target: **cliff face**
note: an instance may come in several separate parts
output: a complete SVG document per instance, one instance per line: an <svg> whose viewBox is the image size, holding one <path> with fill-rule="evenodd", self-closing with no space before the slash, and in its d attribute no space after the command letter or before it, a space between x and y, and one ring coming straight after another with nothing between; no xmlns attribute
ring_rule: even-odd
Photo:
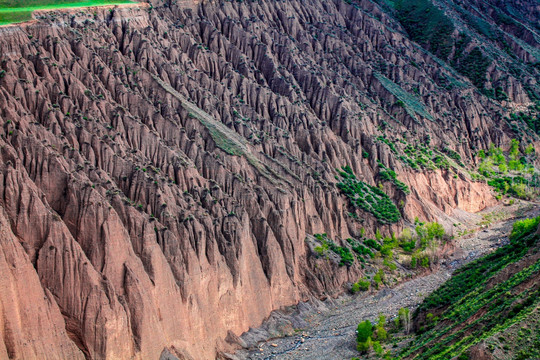
<svg viewBox="0 0 540 360"><path fill-rule="evenodd" d="M382 189L399 205L404 221L450 216L455 208L475 212L495 202L486 184L472 182L465 171L473 162L474 150L508 143L513 134L502 118L507 113L502 103L485 97L465 78L410 40L395 19L374 3L308 0L256 2L155 2L151 6L89 9L38 14L38 22L0 28L0 266L3 274L0 287L0 358L157 359L161 354L205 360L232 346L224 341L229 330L237 335L260 323L272 310L315 296L341 294L345 282L358 280L360 267L318 266L305 243L307 234L326 233L337 240L357 236L362 226L371 234L378 227L389 233L403 224L381 225L368 213L358 212L359 219L350 216L349 202L335 186L336 168L349 164L359 179L375 186L380 178L378 161L392 169L411 189L409 196L387 181ZM401 158L407 145L417 149L422 145L446 161L463 163L447 169L412 167ZM508 84L509 104L532 101L519 84L535 82L539 75L530 68Z"/></svg>

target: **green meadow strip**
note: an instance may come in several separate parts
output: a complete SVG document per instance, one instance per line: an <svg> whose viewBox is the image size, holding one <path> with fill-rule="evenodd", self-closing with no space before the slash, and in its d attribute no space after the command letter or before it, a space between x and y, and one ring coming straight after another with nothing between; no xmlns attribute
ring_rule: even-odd
<svg viewBox="0 0 540 360"><path fill-rule="evenodd" d="M32 12L40 10L51 10L98 6L117 5L133 3L133 1L127 0L100 0L78 1L69 0L67 1L57 0L53 1L49 0L34 0L24 1L22 5L20 1L8 0L0 0L0 25L4 25L32 20Z"/></svg>

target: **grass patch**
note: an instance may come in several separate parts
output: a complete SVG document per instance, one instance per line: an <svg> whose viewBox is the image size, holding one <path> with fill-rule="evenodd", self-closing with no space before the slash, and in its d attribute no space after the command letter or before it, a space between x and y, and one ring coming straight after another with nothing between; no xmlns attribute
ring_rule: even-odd
<svg viewBox="0 0 540 360"><path fill-rule="evenodd" d="M81 1L73 0L27 0L23 1L17 0L0 0L0 11L11 11L11 9L15 9L23 11L29 11L43 9L57 9L75 7L87 7L94 6L115 5L129 3L133 3L133 1L127 0L79 0Z"/></svg>
<svg viewBox="0 0 540 360"><path fill-rule="evenodd" d="M5 25L13 23L17 23L31 20L32 18L32 12L30 11L20 11L2 12L0 8L0 25Z"/></svg>
<svg viewBox="0 0 540 360"><path fill-rule="evenodd" d="M37 10L50 10L70 8L125 4L132 3L134 1L124 0L84 0L80 1L68 0L28 0L24 1L16 0L0 0L0 25L3 25L28 21L32 19L32 13Z"/></svg>
<svg viewBox="0 0 540 360"><path fill-rule="evenodd" d="M266 166L251 152L246 139L231 129L221 122L216 120L210 115L186 99L169 84L168 84L154 74L150 74L155 81L166 91L179 100L183 108L187 111L189 117L197 120L206 127L215 143L217 147L230 155L237 156L242 156L266 178L275 185L282 185L281 178L277 173L270 168Z"/></svg>
<svg viewBox="0 0 540 360"><path fill-rule="evenodd" d="M415 113L419 115L432 121L434 120L432 116L426 109L424 105L420 99L404 90L398 85L383 75L375 72L374 76L380 81L383 86L397 98L400 105L404 107L404 108L410 116L416 119Z"/></svg>

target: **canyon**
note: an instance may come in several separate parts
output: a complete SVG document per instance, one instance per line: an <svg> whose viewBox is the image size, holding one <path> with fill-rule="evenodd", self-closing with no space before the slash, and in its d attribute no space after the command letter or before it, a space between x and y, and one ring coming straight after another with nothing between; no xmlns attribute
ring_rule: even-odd
<svg viewBox="0 0 540 360"><path fill-rule="evenodd" d="M347 238L399 231L419 220L441 222L451 234L456 223L498 202L492 187L471 175L479 162L477 152L493 145L508 149L512 139L520 138L522 151L530 144L536 153L540 151L536 132L509 115L535 106L539 92L538 4L531 0L508 0L506 8L497 1L441 1L437 3L455 23L452 39L467 31L471 40L461 51L467 53L480 46L490 59L480 87L465 75L465 60L441 60L426 46L414 41L386 3L363 0L215 1L155 0L141 4L35 12L33 21L0 27L0 340L0 359L221 359L238 348L237 336L262 323L272 311L308 300L338 297L366 271L358 261L348 267L318 258L307 240L322 232L345 247ZM342 167L348 166L358 179L387 194L399 211L399 221L386 222L353 205L336 185ZM504 46L465 21L480 11L485 14L483 22L504 35ZM408 191L381 177L381 167L392 169ZM502 11L513 21L497 22ZM458 59L455 45L449 59Z"/></svg>

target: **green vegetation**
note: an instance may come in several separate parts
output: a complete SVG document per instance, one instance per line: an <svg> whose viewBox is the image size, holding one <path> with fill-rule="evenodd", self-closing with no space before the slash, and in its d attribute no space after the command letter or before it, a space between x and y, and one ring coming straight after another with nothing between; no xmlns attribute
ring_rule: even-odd
<svg viewBox="0 0 540 360"><path fill-rule="evenodd" d="M453 44L453 40L451 36L454 30L454 26L450 19L446 17L442 11L433 5L432 1L426 0L396 0L395 5L398 19L402 24L408 33L412 40L418 43L438 56L445 61L452 51Z"/></svg>
<svg viewBox="0 0 540 360"><path fill-rule="evenodd" d="M79 7L85 7L109 5L116 5L120 4L133 3L133 1L125 0L27 0L23 1L17 0L0 0L0 11L6 12L12 9L22 10L28 11L66 8Z"/></svg>
<svg viewBox="0 0 540 360"><path fill-rule="evenodd" d="M468 77L475 86L479 89L483 91L486 95L491 94L486 92L484 88L484 84L486 81L486 73L487 69L491 63L491 59L483 55L479 47L475 47L457 64L456 69L462 74Z"/></svg>
<svg viewBox="0 0 540 360"><path fill-rule="evenodd" d="M442 225L436 222L430 223L417 223L414 234L406 227L398 237L392 236L383 239L383 245L380 249L380 253L384 258L384 264L388 266L390 270L394 270L395 265L391 263L394 257L394 250L401 248L405 254L410 254L411 259L409 264L411 268L415 269L419 266L428 267L436 260L436 250L446 238L446 234Z"/></svg>
<svg viewBox="0 0 540 360"><path fill-rule="evenodd" d="M540 102L538 99L535 104L528 107L527 111L522 111L515 113L510 114L510 118L509 121L514 121L518 123L522 123L532 130L537 134L540 134Z"/></svg>
<svg viewBox="0 0 540 360"><path fill-rule="evenodd" d="M400 357L412 357L416 359L436 359L467 358L470 347L484 340L505 332L513 325L526 320L540 306L540 290L536 284L540 275L540 260L525 255L538 253L538 237L535 233L540 221L539 217L515 222L510 238L510 243L456 271L450 280L430 295L418 309L415 316L419 331L415 339L399 353ZM533 342L529 342L528 348L522 349L524 356L538 351ZM508 344L503 349L509 348Z"/></svg>
<svg viewBox="0 0 540 360"><path fill-rule="evenodd" d="M6 25L6 24L22 22L27 21L32 19L32 12L30 11L18 11L2 12L0 8L0 25Z"/></svg>
<svg viewBox="0 0 540 360"><path fill-rule="evenodd" d="M455 28L451 19L447 16L429 0L397 0L394 4L398 19L406 30L411 39L443 60L448 62L461 74L468 77L475 86L486 95L500 101L508 98L500 86L489 90L484 87L487 69L492 61L488 56L484 55L479 47L475 47L466 53L467 48L471 41L470 37L463 33L456 37L452 36ZM483 34L489 38L497 40L488 29L490 25L474 17L472 25ZM454 49L454 54L450 57Z"/></svg>
<svg viewBox="0 0 540 360"><path fill-rule="evenodd" d="M387 138L385 134L384 134L377 137L377 141L379 141L385 143L390 149L394 154L397 154L397 148L396 148L394 143Z"/></svg>
<svg viewBox="0 0 540 360"><path fill-rule="evenodd" d="M397 328L403 328L405 332L405 333L409 333L411 329L412 324L412 320L410 310L407 308L400 308L398 312L398 316L396 319L395 323Z"/></svg>
<svg viewBox="0 0 540 360"><path fill-rule="evenodd" d="M352 293L356 293L360 291L368 291L370 287L370 281L366 279L362 278L352 285L351 291Z"/></svg>
<svg viewBox="0 0 540 360"><path fill-rule="evenodd" d="M154 80L165 90L180 101L182 106L188 113L189 117L197 120L206 127L217 147L231 155L240 156L244 156L249 163L258 170L260 174L276 185L282 185L281 178L277 173L270 168L266 166L251 152L248 141L242 136L236 132L230 129L220 121L218 121L210 115L189 101L175 89L156 75L151 74Z"/></svg>
<svg viewBox="0 0 540 360"><path fill-rule="evenodd" d="M84 7L110 5L116 5L130 3L133 1L123 0L50 0L28 0L24 1L14 0L0 0L0 25L3 25L31 20L33 11L40 10L50 10L66 8Z"/></svg>
<svg viewBox="0 0 540 360"><path fill-rule="evenodd" d="M385 275L383 270L381 269L379 269L376 274L375 274L373 279L374 285L376 289L379 289L380 285L382 285L385 278Z"/></svg>
<svg viewBox="0 0 540 360"><path fill-rule="evenodd" d="M389 169L384 165L380 162L378 162L379 168L379 175L383 181L389 181L395 185L395 186L406 194L410 194L410 191L407 185L397 179L397 175L394 171Z"/></svg>
<svg viewBox="0 0 540 360"><path fill-rule="evenodd" d="M314 234L314 237L322 244L314 249L319 256L325 256L329 250L335 253L340 256L339 266L345 266L350 267L354 262L354 258L349 248L339 246L333 241L326 236L328 235L324 233L322 234Z"/></svg>
<svg viewBox="0 0 540 360"><path fill-rule="evenodd" d="M458 165L463 167L464 166L459 155L454 151L447 148L443 148L442 151L435 149L430 149L425 145L417 141L415 144L407 144L404 149L402 154L399 155L399 159L405 164L416 170L421 169L429 169L433 170L438 169L445 169L456 168Z"/></svg>
<svg viewBox="0 0 540 360"><path fill-rule="evenodd" d="M378 251L380 251L382 247L381 246L381 245L374 240L372 239L368 239L363 243L366 245Z"/></svg>
<svg viewBox="0 0 540 360"><path fill-rule="evenodd" d="M539 176L533 164L535 156L532 145L528 146L523 153L520 150L520 142L514 138L511 143L510 147L506 153L500 148L491 145L487 153L482 150L478 152L477 156L481 161L478 167L478 172L481 176L485 177L489 185L494 187L501 195L511 195L523 199L530 199L534 197L540 184Z"/></svg>
<svg viewBox="0 0 540 360"><path fill-rule="evenodd" d="M376 325L374 327L368 319L360 323L357 328L357 350L362 353L367 353L371 347L379 357L383 356L384 352L380 342L384 342L388 340L388 334L385 328L386 323L386 319L384 315L380 314Z"/></svg>
<svg viewBox="0 0 540 360"><path fill-rule="evenodd" d="M464 167L464 165L461 160L461 156L455 151L446 147L445 146L442 150L447 156L453 160L459 165L463 167Z"/></svg>
<svg viewBox="0 0 540 360"><path fill-rule="evenodd" d="M365 321L360 323L357 328L357 350L361 352L367 352L372 345L372 340L371 338L373 334L373 326L369 320L365 320Z"/></svg>
<svg viewBox="0 0 540 360"><path fill-rule="evenodd" d="M510 240L516 240L532 232L537 229L540 221L540 216L535 218L530 218L522 220L517 221L513 224L513 228L510 235Z"/></svg>
<svg viewBox="0 0 540 360"><path fill-rule="evenodd" d="M400 220L401 215L392 200L379 188L369 185L362 181L356 179L356 177L349 166L344 166L339 173L342 179L336 186L349 198L351 205L358 207L372 214L382 223L394 223Z"/></svg>
<svg viewBox="0 0 540 360"><path fill-rule="evenodd" d="M373 251L369 248L361 244L357 241L350 238L348 238L347 241L351 246L353 251L357 254L357 258L364 263L364 258L363 260L362 256L368 256L373 259L374 255ZM369 239L365 241L369 240L373 241L375 240ZM365 242L363 243L366 244Z"/></svg>

